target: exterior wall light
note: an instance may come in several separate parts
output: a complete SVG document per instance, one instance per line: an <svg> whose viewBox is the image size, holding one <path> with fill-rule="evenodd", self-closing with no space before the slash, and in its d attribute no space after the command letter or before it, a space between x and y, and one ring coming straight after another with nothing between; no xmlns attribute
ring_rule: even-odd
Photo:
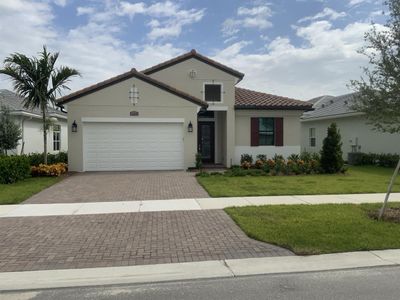
<svg viewBox="0 0 400 300"><path fill-rule="evenodd" d="M72 124L71 128L73 133L76 133L78 128L78 126L76 122L76 120L74 120L74 122Z"/></svg>
<svg viewBox="0 0 400 300"><path fill-rule="evenodd" d="M193 132L193 126L191 122L191 120L188 125L188 131L189 133Z"/></svg>
<svg viewBox="0 0 400 300"><path fill-rule="evenodd" d="M133 84L129 91L129 99L132 105L134 106L138 103L139 95L138 88Z"/></svg>

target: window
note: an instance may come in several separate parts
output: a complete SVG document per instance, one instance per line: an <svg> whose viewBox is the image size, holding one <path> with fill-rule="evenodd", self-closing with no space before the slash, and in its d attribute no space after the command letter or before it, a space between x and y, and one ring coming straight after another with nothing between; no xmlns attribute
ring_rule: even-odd
<svg viewBox="0 0 400 300"><path fill-rule="evenodd" d="M205 84L204 87L204 97L205 101L212 102L222 102L222 85L220 84Z"/></svg>
<svg viewBox="0 0 400 300"><path fill-rule="evenodd" d="M259 145L275 145L275 125L274 118L259 118Z"/></svg>
<svg viewBox="0 0 400 300"><path fill-rule="evenodd" d="M309 143L310 147L315 147L316 145L316 132L315 128L309 128Z"/></svg>
<svg viewBox="0 0 400 300"><path fill-rule="evenodd" d="M59 125L53 125L53 151L60 151L61 145L61 126Z"/></svg>

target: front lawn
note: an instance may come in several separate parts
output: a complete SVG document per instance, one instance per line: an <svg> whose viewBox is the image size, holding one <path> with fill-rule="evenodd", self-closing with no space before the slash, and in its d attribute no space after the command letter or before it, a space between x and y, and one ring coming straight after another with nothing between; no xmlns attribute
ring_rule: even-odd
<svg viewBox="0 0 400 300"><path fill-rule="evenodd" d="M7 204L17 204L27 199L33 195L50 186L60 181L64 177L32 177L16 183L12 184L0 184L0 205Z"/></svg>
<svg viewBox="0 0 400 300"><path fill-rule="evenodd" d="M293 205L236 207L224 209L249 237L265 242L271 243L292 250L295 254L304 255L343 252L371 250L400 248L400 223L380 222L368 217L368 212L379 208L382 204L364 204L360 205L350 204L328 204L326 205ZM391 204L392 207L398 207L398 204Z"/></svg>
<svg viewBox="0 0 400 300"><path fill-rule="evenodd" d="M220 175L213 175L206 177L197 176L197 180L207 191L213 197L263 196L274 195L301 195L324 194L370 193L386 192L393 170L389 168L370 166L351 166L346 174L325 175L327 174L309 175L287 176L257 176L231 177ZM400 176L393 187L393 192L400 192Z"/></svg>

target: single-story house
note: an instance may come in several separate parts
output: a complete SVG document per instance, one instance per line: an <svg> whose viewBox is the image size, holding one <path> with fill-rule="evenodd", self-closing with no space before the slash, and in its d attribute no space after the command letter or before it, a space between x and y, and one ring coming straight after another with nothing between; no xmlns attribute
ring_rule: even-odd
<svg viewBox="0 0 400 300"><path fill-rule="evenodd" d="M42 116L39 109L26 109L23 105L23 99L13 92L2 88L0 91L0 106L7 106L16 123L20 125L22 133L22 137L17 148L9 151L8 154L18 154L41 153L43 152L43 130ZM59 109L48 107L48 117L52 119L53 123L48 133L48 140L47 148L49 153L57 153L61 151L67 151L68 147L67 120L67 114Z"/></svg>
<svg viewBox="0 0 400 300"><path fill-rule="evenodd" d="M204 163L217 164L229 167L240 162L240 156L244 153L256 155L265 154L270 157L277 153L285 156L300 152L300 117L304 111L311 109L312 105L306 102L235 87L243 79L244 74L198 53L194 50L142 71L134 69L94 85L75 92L59 99L59 105L67 106L69 132L69 169L73 171L146 170L161 170L184 169L195 166L195 153L201 153Z"/></svg>
<svg viewBox="0 0 400 300"><path fill-rule="evenodd" d="M400 134L395 134L383 133L375 130L368 124L364 114L351 109L354 99L354 93L336 97L332 96L323 96L309 100L313 105L314 110L305 112L301 118L302 136L302 150L310 152L318 152L322 149L323 141L327 134L327 129L330 124L335 122L339 128L342 139L342 144L343 158L347 160L348 153L353 152L376 153L400 153Z"/></svg>

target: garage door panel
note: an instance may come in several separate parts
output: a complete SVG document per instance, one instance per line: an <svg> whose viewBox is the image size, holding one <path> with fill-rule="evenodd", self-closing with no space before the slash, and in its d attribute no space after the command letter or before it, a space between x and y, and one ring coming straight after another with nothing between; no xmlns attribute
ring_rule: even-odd
<svg viewBox="0 0 400 300"><path fill-rule="evenodd" d="M158 170L183 169L183 128L182 124L159 123L88 123L84 125L84 150L85 170L90 171L115 170Z"/></svg>

